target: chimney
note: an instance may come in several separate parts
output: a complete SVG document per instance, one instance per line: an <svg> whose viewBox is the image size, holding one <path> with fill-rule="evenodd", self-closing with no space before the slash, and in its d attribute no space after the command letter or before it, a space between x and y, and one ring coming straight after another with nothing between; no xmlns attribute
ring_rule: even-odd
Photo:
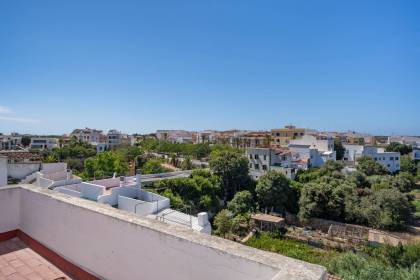
<svg viewBox="0 0 420 280"><path fill-rule="evenodd" d="M197 218L198 216L198 225L203 227L207 225L209 222L208 217L208 213L206 212L200 212L202 213L198 213Z"/></svg>

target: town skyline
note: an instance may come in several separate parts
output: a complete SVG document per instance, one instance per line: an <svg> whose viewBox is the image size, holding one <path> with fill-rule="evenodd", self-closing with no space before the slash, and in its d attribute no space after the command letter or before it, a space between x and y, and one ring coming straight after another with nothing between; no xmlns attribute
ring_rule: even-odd
<svg viewBox="0 0 420 280"><path fill-rule="evenodd" d="M258 130L274 128L287 123L324 130L348 129L379 134L420 134L418 122L420 62L418 19L419 2L409 1L395 5L394 1L368 2L356 2L346 5L333 1L300 4L291 2L268 1L265 5L249 2L240 5L199 4L194 1L185 1L183 8L175 4L162 5L150 2L127 1L124 5L99 2L73 1L65 4L50 2L29 2L24 5L14 1L0 4L0 42L0 100L0 131L16 130L33 133L63 133L76 127L118 128L129 133L153 131L160 128L198 130L209 128L223 130L232 128Z"/></svg>

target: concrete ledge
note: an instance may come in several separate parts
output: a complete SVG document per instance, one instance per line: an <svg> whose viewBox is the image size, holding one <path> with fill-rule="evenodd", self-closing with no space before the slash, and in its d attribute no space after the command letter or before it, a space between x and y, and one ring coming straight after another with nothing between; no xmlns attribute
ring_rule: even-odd
<svg viewBox="0 0 420 280"><path fill-rule="evenodd" d="M322 267L280 255L255 249L227 240L218 237L201 234L186 228L135 215L135 214L116 209L109 206L30 185L22 185L8 188L23 191L24 193L36 195L32 200L46 199L55 201L65 207L75 207L92 216L92 214L105 216L110 223L112 228L119 227L128 231L135 230L139 235L143 235L153 241L157 236L158 244L163 248L156 248L164 252L184 250L180 255L190 261L196 262L198 266L203 266L203 272L205 272L206 261L211 261L213 257L207 260L191 259L187 257L197 250L197 256L205 256L212 255L219 259L208 265L219 268L227 273L223 279L243 279L298 280L326 279L326 270ZM22 217L19 225L29 228L29 232L21 229L31 235L31 230L35 234L41 232ZM86 269L104 278L114 279L95 270L98 266L92 265ZM216 279L218 271L211 271L214 275L208 273L202 275L201 279ZM262 276L252 277L248 274L238 277L242 273L249 273L255 266L254 274ZM31 210L25 208L26 200L22 205L21 216ZM83 268L84 263L79 263L74 259L70 259L70 261ZM222 260L229 261L222 268L218 262ZM138 229L127 228L128 224ZM184 270L190 269L187 262ZM66 255L65 249L59 254ZM36 235L32 237L42 242ZM192 275L197 271L191 271L188 275ZM91 232L92 235L98 235L98 232ZM148 232L155 232L152 237ZM183 276L193 280L194 277ZM249 272L241 272L242 268ZM57 243L53 245L61 248ZM136 236L137 240L142 236ZM48 244L42 244L49 248ZM160 255L156 253L155 258ZM46 226L49 221L45 221ZM164 246L168 246L166 251ZM74 253L70 249L68 252ZM0 188L0 197L2 192Z"/></svg>

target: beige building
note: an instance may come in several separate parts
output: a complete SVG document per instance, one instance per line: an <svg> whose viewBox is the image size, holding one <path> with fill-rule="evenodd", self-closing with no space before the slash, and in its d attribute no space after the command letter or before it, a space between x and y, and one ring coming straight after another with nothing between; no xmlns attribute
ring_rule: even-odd
<svg viewBox="0 0 420 280"><path fill-rule="evenodd" d="M302 128L295 128L297 127L290 125L288 125L283 128L277 129L272 129L271 132L271 145L270 143L271 148L275 148L286 147L290 144L290 140L300 139L305 133L306 129Z"/></svg>

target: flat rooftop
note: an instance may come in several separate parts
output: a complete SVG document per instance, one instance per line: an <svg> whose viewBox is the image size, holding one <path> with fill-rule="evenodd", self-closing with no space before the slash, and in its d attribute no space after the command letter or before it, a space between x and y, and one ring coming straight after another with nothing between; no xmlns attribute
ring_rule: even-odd
<svg viewBox="0 0 420 280"><path fill-rule="evenodd" d="M15 280L67 280L72 279L54 265L30 248L22 241L16 237L5 241L0 242L0 279Z"/></svg>

